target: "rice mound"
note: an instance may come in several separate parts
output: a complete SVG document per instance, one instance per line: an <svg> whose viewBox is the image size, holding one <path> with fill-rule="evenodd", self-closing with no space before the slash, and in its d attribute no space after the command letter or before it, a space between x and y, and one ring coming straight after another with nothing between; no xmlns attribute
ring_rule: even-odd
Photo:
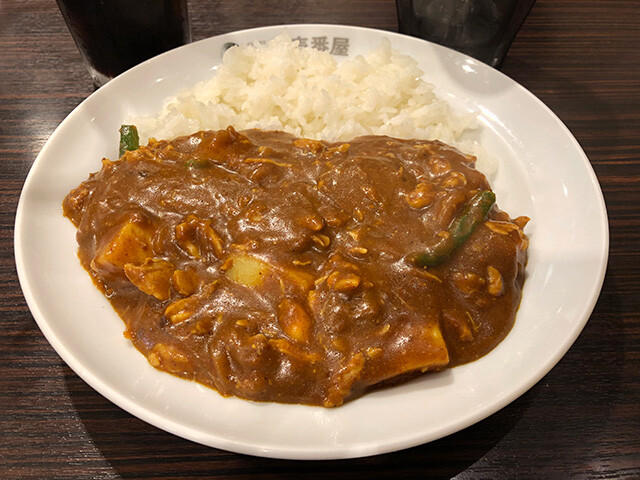
<svg viewBox="0 0 640 480"><path fill-rule="evenodd" d="M488 173L494 168L477 142L469 139L469 132L476 128L475 114L454 115L448 103L437 97L432 86L421 78L424 73L413 58L393 50L385 38L379 48L363 56L357 56L338 63L329 53L306 47L301 47L285 33L264 44L256 43L242 47L235 46L227 50L215 76L166 100L159 116L133 119L145 143L149 137L170 138L203 130L217 130L232 125L237 129L258 128L269 130L283 130L297 136L330 141L345 141L361 135L371 134L440 141L455 146L464 152L478 157L477 167Z"/></svg>

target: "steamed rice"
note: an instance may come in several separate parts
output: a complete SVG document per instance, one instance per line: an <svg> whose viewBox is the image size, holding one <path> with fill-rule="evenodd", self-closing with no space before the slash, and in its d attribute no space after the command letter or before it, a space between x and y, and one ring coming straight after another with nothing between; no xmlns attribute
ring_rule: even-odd
<svg viewBox="0 0 640 480"><path fill-rule="evenodd" d="M227 50L215 76L166 100L158 117L133 119L145 142L149 137L170 138L203 130L217 130L232 125L238 130L253 128L285 131L301 137L332 141L346 141L360 135L372 134L442 141L478 158L477 167L489 174L494 167L475 140L469 140L470 132L476 128L475 114L454 115L448 103L437 97L432 86L421 78L423 74L415 60L392 49L388 40L384 40L379 48L365 55L348 59L339 64L329 53L310 48L302 48L285 33L264 44L257 43L242 47L236 46Z"/></svg>

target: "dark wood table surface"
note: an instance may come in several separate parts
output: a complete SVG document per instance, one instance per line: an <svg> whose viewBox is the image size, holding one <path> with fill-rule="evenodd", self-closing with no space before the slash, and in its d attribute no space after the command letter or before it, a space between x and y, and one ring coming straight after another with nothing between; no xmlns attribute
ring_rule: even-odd
<svg viewBox="0 0 640 480"><path fill-rule="evenodd" d="M213 449L170 435L126 413L90 388L60 359L39 330L24 301L15 270L13 247L13 225L19 194L32 162L54 129L72 109L94 91L54 0L0 0L0 341L0 477L44 479L181 478L535 478L640 478L640 141L640 0L539 0L519 34L501 70L533 92L563 120L584 148L601 183L608 209L611 238L609 265L602 293L586 328L560 363L526 394L486 420L441 440L399 452L356 460L303 462L256 458ZM394 0L257 0L189 0L194 40L243 28L286 23L340 23L397 31Z"/></svg>

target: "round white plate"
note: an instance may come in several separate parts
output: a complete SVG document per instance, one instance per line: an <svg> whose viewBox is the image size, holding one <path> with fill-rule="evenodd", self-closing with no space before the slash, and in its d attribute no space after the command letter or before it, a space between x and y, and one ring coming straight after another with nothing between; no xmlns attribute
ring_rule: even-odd
<svg viewBox="0 0 640 480"><path fill-rule="evenodd" d="M262 28L226 34L181 47L133 68L90 96L61 123L39 154L26 180L18 206L15 229L15 249L17 268L24 295L41 331L67 364L97 391L130 413L173 434L221 449L261 456L295 459L336 459L379 454L425 443L463 429L499 410L535 384L555 365L573 343L591 314L603 281L608 252L608 226L603 198L595 174L579 145L559 119L532 94L496 70L456 52L420 40L387 32L333 25L296 25ZM499 206L513 216L526 215L533 219L526 229L532 242L522 303L512 332L494 351L476 362L437 374L428 374L406 384L371 393L336 409L261 403L222 397L212 389L154 370L122 334L124 325L76 259L75 227L62 214L61 203L68 192L100 167L101 157L117 157L117 130L125 117L158 112L164 98L214 74L226 43L270 39L284 30L313 44L340 47L336 52L352 56L379 47L382 36L388 38L395 49L415 57L440 96L461 111L479 111L482 125L481 142L500 162L493 184Z"/></svg>

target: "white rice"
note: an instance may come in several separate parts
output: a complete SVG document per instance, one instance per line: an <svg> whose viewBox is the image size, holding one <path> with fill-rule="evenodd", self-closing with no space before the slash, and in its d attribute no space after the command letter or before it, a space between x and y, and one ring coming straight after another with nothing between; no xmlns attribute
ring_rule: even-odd
<svg viewBox="0 0 640 480"><path fill-rule="evenodd" d="M360 135L370 134L387 135L400 138L437 139L478 157L477 167L489 175L496 168L477 142L471 139L476 125L474 114L454 115L448 103L437 97L432 86L422 79L423 73L415 60L392 49L386 38L379 48L365 55L348 59L339 64L329 53L310 48L302 48L285 33L264 44L254 44L242 47L236 46L227 50L214 77L165 100L163 108L157 117L133 119L145 144L149 137L168 138L191 134L201 130L217 130L232 125L238 130L249 128L283 130L302 137L332 141L345 141Z"/></svg>

